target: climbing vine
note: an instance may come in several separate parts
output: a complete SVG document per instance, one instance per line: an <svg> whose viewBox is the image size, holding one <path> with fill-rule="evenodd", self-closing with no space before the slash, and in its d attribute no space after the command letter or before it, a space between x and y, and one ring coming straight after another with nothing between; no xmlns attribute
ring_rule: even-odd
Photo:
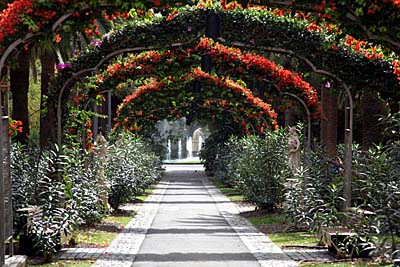
<svg viewBox="0 0 400 267"><path fill-rule="evenodd" d="M101 91L107 88L114 88L115 94L120 95L125 88L129 87L128 83L138 77L151 75L163 78L167 76L177 77L193 67L200 65L201 54L210 53L216 72L231 76L233 78L244 80L257 79L267 79L270 83L275 84L276 88L282 91L288 91L293 93L304 99L305 103L314 111L316 118L318 115L318 96L316 91L309 83L305 82L299 74L287 70L264 57L253 53L243 53L239 48L230 48L206 38L201 38L199 42L192 48L162 51L149 51L136 55L132 55L107 66L106 70L92 77L90 85L84 86L87 88L95 88L95 91Z"/></svg>
<svg viewBox="0 0 400 267"><path fill-rule="evenodd" d="M335 34L327 31L316 31L308 28L310 23L301 19L284 16L276 16L269 11L256 9L246 9L224 10L220 7L215 9L192 7L186 7L178 10L176 16L169 21L164 17L151 21L138 23L130 22L123 28L106 35L98 45L91 46L89 50L71 61L70 66L62 70L50 89L53 95L57 95L66 80L70 79L72 73L95 66L107 55L121 49L129 47L167 47L173 43L186 43L204 34L204 22L208 13L215 12L221 17L223 32L222 41L228 45L234 45L238 42L245 44L250 48L260 51L264 48L273 47L278 47L298 55L305 55L318 68L331 72L356 89L363 89L367 83L369 88L378 87L385 95L396 95L400 86L398 80L400 72L396 60L382 58L379 54L366 57L367 53L362 53L364 49L356 49L357 45L356 41L350 42L348 37L337 43ZM302 66L305 70L309 70L309 66Z"/></svg>
<svg viewBox="0 0 400 267"><path fill-rule="evenodd" d="M207 121L230 121L234 124L239 125L242 129L243 133L248 133L253 132L261 134L268 127L275 129L278 127L276 120L277 115L271 108L271 106L253 95L250 89L226 77L221 78L204 72L199 68L195 68L190 72L182 76L173 78L169 77L160 81L152 80L140 87L132 94L126 97L118 108L115 129L123 129L135 132L142 132L153 127L157 121L164 119L173 119L191 116L194 112L197 119ZM194 82L200 82L200 88L194 90Z"/></svg>

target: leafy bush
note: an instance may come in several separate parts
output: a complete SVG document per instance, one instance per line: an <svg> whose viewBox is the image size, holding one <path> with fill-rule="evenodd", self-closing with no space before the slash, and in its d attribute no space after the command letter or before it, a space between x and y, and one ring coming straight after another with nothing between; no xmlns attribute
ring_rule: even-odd
<svg viewBox="0 0 400 267"><path fill-rule="evenodd" d="M399 249L400 227L400 143L396 142L384 147L380 146L373 147L368 151L360 155L354 167L362 177L354 180L354 190L358 198L359 208L374 212L365 219L362 229L355 229L363 239L378 255L384 259L400 257Z"/></svg>
<svg viewBox="0 0 400 267"><path fill-rule="evenodd" d="M282 204L284 197L283 192L283 184L289 172L286 157L287 138L283 130L266 134L266 138L254 136L250 136L239 139L233 137L226 145L229 149L229 154L225 153L228 160L224 165L226 174L230 176L234 185L247 199L261 208L270 210L274 210Z"/></svg>
<svg viewBox="0 0 400 267"><path fill-rule="evenodd" d="M226 142L228 141L230 133L225 130L226 129L222 129L216 128L212 133L205 141L199 153L200 158L204 164L205 170L208 175L215 175L217 172L217 178L221 180L221 181L225 180L224 173L224 166L226 166L225 162L226 156L229 152L231 148L226 146Z"/></svg>
<svg viewBox="0 0 400 267"><path fill-rule="evenodd" d="M127 202L139 194L148 186L160 177L160 159L150 148L146 143L139 138L127 133L124 133L118 137L116 141L108 147L108 153L105 173L110 186L109 197L109 203L113 209L118 209L119 205Z"/></svg>
<svg viewBox="0 0 400 267"><path fill-rule="evenodd" d="M325 154L322 149L318 148L316 150L307 152L307 160L303 161L301 166L285 184L285 212L287 217L297 226L307 227L313 232L318 233L322 227L331 227L339 225L340 219L340 208L342 203L341 192L341 183L333 181L338 171L329 164L330 160L324 156Z"/></svg>
<svg viewBox="0 0 400 267"><path fill-rule="evenodd" d="M95 156L97 152L89 154L80 149L68 149L64 147L41 151L14 143L11 150L11 167L13 182L13 193L14 227L16 235L22 232L21 241L26 247L26 252L39 252L50 258L60 245L61 235L70 233L79 224L88 224L99 221L105 214L104 203L100 201L98 178L99 163ZM160 176L160 162L156 156L142 140L132 136L125 135L109 147L109 153L106 165L106 174L110 184L110 203L114 208L141 192L148 185ZM40 211L27 226L26 212L20 212L24 208L35 208Z"/></svg>
<svg viewBox="0 0 400 267"><path fill-rule="evenodd" d="M80 220L76 207L76 202L74 198L67 199L65 196L66 188L64 179L67 177L65 170L67 159L63 150L57 147L53 150L46 151L39 153L35 151L31 151L30 157L26 152L24 147L19 145L12 146L11 160L13 183L13 197L15 209L34 206L39 207L40 213L34 217L26 229L23 240L32 242L34 251L43 253L46 258L49 258L55 251L60 242L61 232L68 234L72 229ZM23 215L15 211L18 231L26 225L20 225L24 222ZM24 189L20 187L27 185Z"/></svg>
<svg viewBox="0 0 400 267"><path fill-rule="evenodd" d="M65 192L65 197L67 200L71 199L75 201L75 207L83 223L90 224L98 222L106 215L104 204L99 197L102 189L100 187L98 174L99 164L100 164L96 158L92 158L93 155L88 155L86 151L78 149L70 149L65 152L69 155L66 159L65 170L66 175L64 176ZM94 152L98 153L98 147Z"/></svg>
<svg viewBox="0 0 400 267"><path fill-rule="evenodd" d="M352 205L360 213L357 220L345 220L340 210L342 206L342 173L340 163L333 164L332 160L325 158L323 151L312 152L307 166L300 169L286 185L286 198L285 213L298 225L307 225L311 231L318 232L323 227L331 227L340 226L350 228L355 235L341 244L344 250L353 249L356 244L361 250L366 250L374 252L376 256L386 259L399 257L400 213L400 144L395 142L387 146L376 146L367 151L361 151L357 145L353 147ZM339 155L343 155L343 147L339 147Z"/></svg>

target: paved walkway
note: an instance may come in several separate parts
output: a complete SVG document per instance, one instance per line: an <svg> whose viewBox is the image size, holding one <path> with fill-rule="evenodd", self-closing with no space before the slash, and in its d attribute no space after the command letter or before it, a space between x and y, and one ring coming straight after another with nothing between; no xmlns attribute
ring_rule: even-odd
<svg viewBox="0 0 400 267"><path fill-rule="evenodd" d="M147 267L178 267L182 266L199 267L210 267L214 266L223 267L263 267L267 266L278 267L293 267L298 265L292 260L278 247L243 218L239 216L237 207L224 196L209 182L200 166L168 166L166 174L154 192L144 203L135 217L110 245L109 247L101 251L90 251L92 259L98 259L93 266L97 267L120 266ZM66 251L62 255L69 254L70 258L78 258L79 252Z"/></svg>

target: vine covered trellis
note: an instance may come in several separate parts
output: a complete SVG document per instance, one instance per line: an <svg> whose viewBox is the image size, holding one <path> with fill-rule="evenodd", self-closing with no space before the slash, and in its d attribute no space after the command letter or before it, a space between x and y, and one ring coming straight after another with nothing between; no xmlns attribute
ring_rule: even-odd
<svg viewBox="0 0 400 267"><path fill-rule="evenodd" d="M399 59L400 43L397 36L400 29L400 3L396 0L370 0L348 1L329 0L237 1L194 1L182 8L182 3L172 0L118 1L15 0L0 12L0 70L3 80L7 79L3 68L9 68L21 50L28 51L35 42L49 41L58 53L57 73L49 87L47 107L50 114L57 114L58 140L61 144L63 129L67 132L66 136L85 134L83 142L90 149L93 138L91 116L97 113L98 105L102 105L107 97L109 128L112 124L111 97L124 97L116 113L114 129L143 133L162 119L188 118L215 123L236 129L239 134L264 134L264 130L278 128L277 115L271 106L270 89L298 100L304 107L308 124L308 147L311 139L310 120L320 118L318 91L307 82L308 74L314 72L324 81L345 93L345 139L344 184L345 209L351 205L351 171L353 123L353 96L368 91L377 92L390 103L399 103L400 72ZM73 31L82 31L90 45L73 56L60 53L65 42L70 42L64 36ZM295 60L296 72L278 65L267 58L272 54ZM99 30L100 20L114 21L117 17L120 24L109 33L102 35ZM205 25L212 15L218 22L218 34L210 36ZM83 110L91 110L81 117L70 116Z"/></svg>

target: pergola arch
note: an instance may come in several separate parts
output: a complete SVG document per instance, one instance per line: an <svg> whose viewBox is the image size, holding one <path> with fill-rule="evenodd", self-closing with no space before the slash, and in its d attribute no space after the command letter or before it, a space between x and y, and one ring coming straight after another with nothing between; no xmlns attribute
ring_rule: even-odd
<svg viewBox="0 0 400 267"><path fill-rule="evenodd" d="M316 91L311 85L304 81L300 75L289 71L271 61L266 58L253 53L246 53L236 48L232 48L224 46L207 38L201 38L199 41L186 49L182 48L173 50L155 51L149 51L127 57L122 62L119 58L117 62L106 66L104 71L96 74L88 79L90 86L85 86L91 88L96 84L94 91L86 92L89 94L103 92L110 88L115 88L114 90L118 91L121 83L129 79L134 79L145 76L152 76L160 78L172 76L182 75L190 69L201 65L200 57L206 53L210 56L215 67L220 75L229 74L234 79L242 79L250 76L250 79L264 80L266 79L278 89L285 94L296 96L306 107L308 124L308 128L310 128L310 118L319 119L319 109L318 96ZM308 148L310 141L310 129L307 134ZM173 65L179 65L179 70L170 67ZM311 110L312 114L308 111Z"/></svg>
<svg viewBox="0 0 400 267"><path fill-rule="evenodd" d="M270 105L253 95L250 89L244 87L228 78L223 78L206 73L199 68L196 68L175 78L166 78L160 81L154 80L141 86L133 93L125 98L118 108L115 129L123 129L134 132L141 132L151 127L157 122L164 119L174 119L183 117L194 116L203 121L217 121L221 122L228 121L242 129L238 132L243 134L247 133L262 134L267 128L274 129L278 127L276 120L277 115ZM200 87L194 88L194 83L199 83Z"/></svg>
<svg viewBox="0 0 400 267"><path fill-rule="evenodd" d="M191 7L182 10L174 19L164 20L128 27L106 36L100 46L93 47L90 51L81 55L71 62L70 66L61 72L50 89L53 97L59 93L68 77L84 74L84 70L91 71L99 66L106 56L117 51L125 54L127 48L146 50L154 48L157 43L161 46L167 46L172 43L177 46L194 39L198 36L204 34L204 22L207 15L211 12L216 12L221 18L222 27L224 31L220 40L227 44L234 45L239 42L254 47L279 47L304 57L319 69L332 73L355 88L360 88L360 81L368 82L386 90L388 94L396 93L399 86L398 78L394 71L392 62L384 60L370 60L360 53L354 53L344 48L335 48L329 47L335 42L322 33L308 30L305 22L294 19L278 19L268 12L252 10L240 10L228 11L221 9L207 9ZM248 21L245 27L238 27L237 25ZM260 33L268 33L265 37L260 38ZM281 25L280 27L273 29L274 25ZM336 62L344 62L340 67ZM287 36L296 32L296 36ZM376 73L371 76L371 69Z"/></svg>
<svg viewBox="0 0 400 267"><path fill-rule="evenodd" d="M183 70L200 65L200 57L206 53L211 56L213 64L218 71L215 72L226 74L232 78L241 79L244 77L248 77L256 79L267 79L277 87L280 91L287 91L299 95L314 114L315 119L318 117L318 96L316 90L309 83L305 82L299 74L290 71L262 56L252 53L242 52L240 49L224 46L207 38L201 38L194 46L184 49L180 49L161 51L150 51L128 57L122 62L113 63L107 66L103 72L97 73L88 81L94 80L97 85L96 91L102 91L108 88L118 87L118 82L123 82L127 79L149 75L150 76L166 76L173 75L176 71L170 69L170 65L178 64L179 68Z"/></svg>
<svg viewBox="0 0 400 267"><path fill-rule="evenodd" d="M71 65L62 71L50 88L52 96L59 94L59 101L64 97L60 93L61 88L65 88L65 79L74 80L86 72L102 67L101 63L111 54L125 53L130 50L146 50L154 48L156 44L163 46L169 45L176 46L181 46L183 42L189 42L198 36L204 34L204 22L208 13L215 12L221 17L224 32L220 40L228 44L242 43L246 45L256 47L260 46L265 47L272 43L303 57L308 52L306 59L321 70L334 75L343 81L351 82L353 77L351 73L355 71L358 78L369 80L374 77L374 83L389 94L393 95L393 88L399 87L398 78L393 68L392 62L381 60L368 60L364 55L351 53L345 49L326 48L333 41L319 32L308 31L307 24L303 21L294 19L278 19L268 12L253 10L230 10L189 7L183 9L173 18L156 20L155 22L142 23L124 28L106 36L101 43L71 62ZM339 60L344 61L343 70L339 71L329 71L331 66L325 63L332 61L336 62ZM253 26L245 29L253 29L249 33L244 31L239 27L233 27L239 23L247 22ZM297 32L296 43L304 44L300 46L293 45L293 36L289 39L288 34ZM269 25L280 25L279 30L272 31ZM372 71L379 75L370 75L369 66L373 65ZM260 37L260 31L268 33L266 38ZM345 64L349 62L355 62L361 68L357 68L352 64ZM357 88L358 83L354 82L353 88ZM325 61L317 60L314 58L323 59ZM58 103L50 103L54 106ZM364 62L366 66L359 63Z"/></svg>

